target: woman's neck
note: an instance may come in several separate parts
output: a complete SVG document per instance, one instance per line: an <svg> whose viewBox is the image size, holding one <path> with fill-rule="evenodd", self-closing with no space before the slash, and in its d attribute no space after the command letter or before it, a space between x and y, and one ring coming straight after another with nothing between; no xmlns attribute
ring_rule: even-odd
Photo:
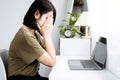
<svg viewBox="0 0 120 80"><path fill-rule="evenodd" d="M28 31L34 35L35 31L35 30L24 25L23 24L22 28Z"/></svg>

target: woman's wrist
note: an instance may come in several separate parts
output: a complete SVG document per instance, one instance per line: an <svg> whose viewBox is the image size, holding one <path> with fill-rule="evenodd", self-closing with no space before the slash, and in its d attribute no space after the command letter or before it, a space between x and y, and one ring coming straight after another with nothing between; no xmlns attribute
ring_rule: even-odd
<svg viewBox="0 0 120 80"><path fill-rule="evenodd" d="M46 39L51 38L51 35L49 34L45 35L43 35L43 38Z"/></svg>

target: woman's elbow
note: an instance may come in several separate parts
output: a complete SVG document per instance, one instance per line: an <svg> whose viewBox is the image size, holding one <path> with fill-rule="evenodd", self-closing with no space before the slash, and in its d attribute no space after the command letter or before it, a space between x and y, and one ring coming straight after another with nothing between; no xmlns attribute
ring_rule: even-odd
<svg viewBox="0 0 120 80"><path fill-rule="evenodd" d="M56 60L54 61L52 66L55 66L56 64Z"/></svg>
<svg viewBox="0 0 120 80"><path fill-rule="evenodd" d="M56 64L56 60L52 61L49 65L50 67L54 67Z"/></svg>

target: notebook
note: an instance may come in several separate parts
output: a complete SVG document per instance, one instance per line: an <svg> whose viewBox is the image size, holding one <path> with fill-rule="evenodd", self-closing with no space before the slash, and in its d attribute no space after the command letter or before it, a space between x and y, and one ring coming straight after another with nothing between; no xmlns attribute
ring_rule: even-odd
<svg viewBox="0 0 120 80"><path fill-rule="evenodd" d="M93 51L90 59L86 60L82 60L78 59L79 60L75 59L70 59L69 58L68 63L70 70L101 70L105 68L105 66L107 58L107 48L106 41L102 41L105 40L103 38L101 39L97 42L96 43L96 44Z"/></svg>

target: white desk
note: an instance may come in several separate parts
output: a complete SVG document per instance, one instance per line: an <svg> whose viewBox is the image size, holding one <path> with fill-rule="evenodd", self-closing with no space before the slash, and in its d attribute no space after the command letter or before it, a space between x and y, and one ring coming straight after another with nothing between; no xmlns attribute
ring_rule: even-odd
<svg viewBox="0 0 120 80"><path fill-rule="evenodd" d="M117 77L106 69L104 70L69 70L68 62L67 64L68 59L73 59L71 58L77 59L81 59L79 57L75 57L65 56L57 56L57 62L55 67L53 67L51 72L49 76L49 79L52 80L120 80L118 79L117 78Z"/></svg>

